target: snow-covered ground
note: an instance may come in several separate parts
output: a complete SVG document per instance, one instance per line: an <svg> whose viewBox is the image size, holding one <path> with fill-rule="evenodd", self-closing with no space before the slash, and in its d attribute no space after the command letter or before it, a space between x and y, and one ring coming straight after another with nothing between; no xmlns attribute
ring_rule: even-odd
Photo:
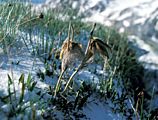
<svg viewBox="0 0 158 120"><path fill-rule="evenodd" d="M26 74L25 75L25 79L27 79L29 72L34 78L36 75L38 70L44 70L44 64L35 56L31 55L31 53L27 47L28 46L25 46L24 42L22 39L14 42L12 47L7 50L9 52L5 53L2 51L5 49L1 49L0 52L0 85L0 89L3 90L4 94L7 94L8 78L8 74L15 82L16 87L18 90L18 80L22 73Z"/></svg>
<svg viewBox="0 0 158 120"><path fill-rule="evenodd" d="M85 108L84 106L83 111L86 115L88 119L89 118L91 120L125 120L125 119L122 115L118 114L114 114L108 106L107 108L107 104L105 104L100 101L96 100L95 102L89 103Z"/></svg>
<svg viewBox="0 0 158 120"><path fill-rule="evenodd" d="M18 95L20 95L21 89L21 85L19 85L19 79L22 73L24 73L25 77L25 81L28 77L29 72L33 78L33 80L37 81L37 83L34 91L31 92L27 90L26 89L25 94L24 101L26 101L26 106L30 104L29 101L30 100L36 101L40 96L37 95L37 92L41 91L44 95L44 101L45 101L49 100L51 96L47 94L44 93L44 91L49 89L49 86L53 86L56 84L57 80L57 76L55 75L52 77L54 78L46 76L44 81L40 81L38 75L37 77L37 72L40 70L44 72L44 63L37 57L31 54L30 49L25 46L24 42L17 42L14 44L18 44L15 48L13 47L10 49L8 55L4 53L2 49L1 48L0 57L0 98L2 98L8 95L8 74L10 75L14 82L17 96ZM103 101L99 101L99 99L95 98L92 97L83 108L82 112L85 114L87 119L94 120L98 120L96 119L103 120L109 120L113 119L117 120L124 119L124 116L117 113L117 114L112 112L110 107ZM93 64L89 66L97 69L96 74L95 74L86 69L80 71L76 78L82 80L90 80L87 82L93 82L98 83L99 81L97 74L102 75L104 73L102 69L99 65ZM4 120L9 118L7 118L7 117L11 109L9 104L4 104L0 99L0 107L1 105L0 112L0 118L1 116ZM15 119L19 119L24 118L27 120L29 115L32 109L28 109L24 116L18 115L17 118L13 118ZM57 117L62 120L64 116L61 111L57 111L58 115ZM34 35L32 39L38 39L38 35ZM41 111L37 111L37 116L39 112L39 117L41 112ZM31 45L28 40L28 46L32 46ZM80 84L80 82L76 80L75 82L79 84ZM21 35L24 35L24 32L20 32Z"/></svg>
<svg viewBox="0 0 158 120"><path fill-rule="evenodd" d="M1 60L0 73L0 97L4 97L4 96L8 95L8 87L7 80L8 82L7 74L11 75L12 73L14 81L16 90L18 94L21 90L21 86L18 84L20 75L23 73L24 73L26 78L25 79L27 78L29 73L31 73L35 80L37 80L37 88L39 88L43 90L48 88L49 86L45 83L56 83L55 81L58 79L54 79L46 77L46 82L42 82L37 79L39 79L36 75L36 71L37 73L38 69L43 69L43 64L39 59L35 58L31 55L27 49L24 49L24 52L22 49L22 54L17 56L16 55L8 59L10 60L7 60L6 57L8 56L4 55L0 55ZM123 119L123 116L113 113L108 105L102 102L98 102L98 100L96 100L96 101L88 103L83 109L83 111L88 119L93 120L98 120L96 119L103 120L109 120L113 119L118 120ZM79 75L81 79L85 79L86 78L94 80L94 77L98 82L98 77L95 75L94 75L88 71L84 71L79 74ZM0 102L1 107L0 109L1 111L0 116L4 118L2 119L7 119L6 114L8 110L9 113L9 106L7 106L4 104ZM32 93L27 93L26 97L25 95L25 100L34 99L35 99L36 94L34 92ZM45 97L45 101L47 99L49 99L49 97ZM19 60L19 64L17 66L16 64ZM63 118L61 115L60 118ZM10 63L15 62L12 64Z"/></svg>

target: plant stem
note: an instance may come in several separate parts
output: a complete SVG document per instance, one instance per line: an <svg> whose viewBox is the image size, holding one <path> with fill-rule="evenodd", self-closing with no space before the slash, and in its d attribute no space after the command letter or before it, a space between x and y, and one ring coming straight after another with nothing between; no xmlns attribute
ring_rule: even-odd
<svg viewBox="0 0 158 120"><path fill-rule="evenodd" d="M70 77L62 93L65 93L68 87L74 76L78 73L81 68L82 68L83 65L82 62L79 66L73 73Z"/></svg>
<svg viewBox="0 0 158 120"><path fill-rule="evenodd" d="M66 70L62 71L57 82L54 93L54 97L55 99L56 95L60 88L60 82L63 75L65 71Z"/></svg>
<svg viewBox="0 0 158 120"><path fill-rule="evenodd" d="M94 30L96 26L96 24L95 22L91 30L89 39L88 43L85 54L84 58L81 63L78 67L73 73L70 77L62 93L65 93L68 87L74 76L78 73L80 69L82 69L85 64L86 64L88 56L89 48L91 41L91 39L93 35Z"/></svg>

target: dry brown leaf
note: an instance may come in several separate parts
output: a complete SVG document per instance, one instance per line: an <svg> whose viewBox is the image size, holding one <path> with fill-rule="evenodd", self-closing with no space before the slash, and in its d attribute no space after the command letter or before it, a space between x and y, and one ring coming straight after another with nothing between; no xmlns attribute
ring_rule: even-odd
<svg viewBox="0 0 158 120"><path fill-rule="evenodd" d="M95 45L95 47L99 54L105 59L106 57L109 58L111 57L111 52L112 54L111 47L107 44L103 42L103 41L98 38L93 38L93 41Z"/></svg>

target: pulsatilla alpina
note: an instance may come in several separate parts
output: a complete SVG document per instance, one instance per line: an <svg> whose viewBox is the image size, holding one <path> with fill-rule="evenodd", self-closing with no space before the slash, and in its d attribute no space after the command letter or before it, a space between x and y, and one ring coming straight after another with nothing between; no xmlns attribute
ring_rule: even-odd
<svg viewBox="0 0 158 120"><path fill-rule="evenodd" d="M63 94L66 91L70 83L75 75L76 75L78 71L84 67L90 62L91 62L91 58L93 60L96 54L100 54L101 57L106 60L106 58L110 58L111 56L112 50L111 52L111 47L105 43L100 39L96 37L93 37L93 34L96 24L94 24L92 30L91 30L89 39L87 47L84 58L83 59L81 63L78 67L70 77L64 89Z"/></svg>
<svg viewBox="0 0 158 120"><path fill-rule="evenodd" d="M86 66L91 60L92 59L94 58L95 54L100 54L105 60L105 58L109 58L111 54L111 50L110 46L105 43L100 39L96 37L93 37L93 33L96 25L95 23L91 31L90 36L87 47L86 51L84 54L83 52L81 44L74 42L73 39L74 35L73 28L70 23L69 28L68 37L63 43L61 50L60 57L62 60L62 68L61 73L58 80L55 91L54 96L56 96L56 94L58 91L60 87L60 84L61 78L65 70L72 64L78 61L82 61L81 62L77 68L74 72L70 77L65 87L63 92L67 91L66 90L73 78L79 70ZM70 29L72 29L72 36L70 39Z"/></svg>
<svg viewBox="0 0 158 120"><path fill-rule="evenodd" d="M82 61L84 57L84 52L82 50L82 45L80 43L74 42L74 32L73 27L70 22L69 26L68 35L67 39L63 42L61 49L60 56L61 61L62 59L61 73L57 82L55 90L54 96L56 96L56 94L58 91L60 87L60 83L62 75L63 75L67 68L79 61ZM71 39L70 37L70 31L72 31Z"/></svg>

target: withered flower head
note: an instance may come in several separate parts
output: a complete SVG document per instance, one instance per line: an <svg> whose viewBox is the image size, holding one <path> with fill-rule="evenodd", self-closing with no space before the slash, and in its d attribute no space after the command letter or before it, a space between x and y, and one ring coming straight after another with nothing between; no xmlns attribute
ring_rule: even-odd
<svg viewBox="0 0 158 120"><path fill-rule="evenodd" d="M45 18L44 17L43 13L40 13L38 17L41 19Z"/></svg>
<svg viewBox="0 0 158 120"><path fill-rule="evenodd" d="M62 59L62 71L63 71L73 64L78 61L81 61L82 60L84 56L84 52L82 50L82 45L80 43L74 42L73 38L74 40L74 36L73 27L70 22L69 27L68 36L66 40L64 41L62 46L61 49L60 55L60 59ZM70 32L72 29L72 34L70 39Z"/></svg>

